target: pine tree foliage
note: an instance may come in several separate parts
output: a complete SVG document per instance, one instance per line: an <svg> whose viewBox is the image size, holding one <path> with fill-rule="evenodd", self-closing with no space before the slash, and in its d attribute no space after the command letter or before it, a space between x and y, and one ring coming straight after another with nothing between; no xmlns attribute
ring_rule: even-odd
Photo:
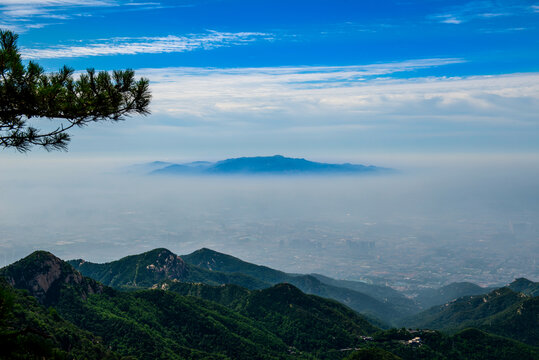
<svg viewBox="0 0 539 360"><path fill-rule="evenodd" d="M39 146L49 150L66 150L70 139L69 130L74 127L81 127L93 122L122 120L131 114L147 115L151 97L148 80L144 78L136 80L134 70L126 70L107 72L96 72L93 68L76 77L73 69L65 66L56 73L46 74L41 66L31 61L24 65L17 45L18 36L9 30L0 30L0 148L13 148L22 152L28 151L34 146ZM54 125L41 123L46 119L50 120ZM46 126L36 127L39 122Z"/></svg>

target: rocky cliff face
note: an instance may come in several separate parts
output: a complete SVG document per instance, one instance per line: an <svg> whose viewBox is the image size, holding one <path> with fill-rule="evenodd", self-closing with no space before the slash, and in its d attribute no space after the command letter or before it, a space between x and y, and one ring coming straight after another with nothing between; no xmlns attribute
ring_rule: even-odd
<svg viewBox="0 0 539 360"><path fill-rule="evenodd" d="M61 296L61 292L63 288L69 287L73 289L84 299L90 294L103 292L103 286L95 281L84 277L70 265L48 252L44 251L37 251L26 257L11 265L0 270L0 276L3 276L13 287L27 290L32 295L36 297L41 304L50 304L55 301Z"/></svg>
<svg viewBox="0 0 539 360"><path fill-rule="evenodd" d="M171 279L182 279L185 277L187 270L187 266L183 259L179 256L174 254L167 250L163 249L162 251L158 253L154 262L146 266L149 271L157 273L164 274L166 278Z"/></svg>

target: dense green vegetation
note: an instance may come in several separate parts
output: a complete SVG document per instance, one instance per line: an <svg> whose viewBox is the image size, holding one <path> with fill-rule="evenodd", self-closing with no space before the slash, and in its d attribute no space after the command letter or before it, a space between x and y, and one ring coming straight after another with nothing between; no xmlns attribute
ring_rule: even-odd
<svg viewBox="0 0 539 360"><path fill-rule="evenodd" d="M376 348L385 350L405 360L423 359L428 360L448 360L455 359L478 360L496 359L501 360L529 360L536 359L539 354L537 349L515 341L501 337L488 334L476 329L466 329L452 336L448 336L436 331L413 331L393 329L375 335L373 341L366 342L362 348Z"/></svg>
<svg viewBox="0 0 539 360"><path fill-rule="evenodd" d="M0 278L0 359L7 359L75 359L119 359L120 356L110 351L103 344L101 339L90 332L84 331L62 318L54 308L47 309L38 303L37 299L23 290L17 290L11 287L4 279Z"/></svg>
<svg viewBox="0 0 539 360"><path fill-rule="evenodd" d="M401 358L389 352L379 348L364 348L366 349L361 349L352 353L346 360L400 360Z"/></svg>
<svg viewBox="0 0 539 360"><path fill-rule="evenodd" d="M355 312L341 305L335 301L305 294L291 284L279 284L265 290L241 290L234 286L228 286L213 287L201 284L190 285L178 283L172 283L169 287L169 291L198 297L218 302L231 308L245 316L255 320L274 332L289 345L303 351L314 352L345 348L355 345L359 336L374 333L378 329Z"/></svg>
<svg viewBox="0 0 539 360"><path fill-rule="evenodd" d="M274 284L286 282L298 287L303 292L337 300L353 309L374 319L380 319L384 322L390 323L406 314L418 312L420 310L410 301L391 288L350 281L340 281L319 275L309 275L289 274L263 266L252 264L241 260L235 257L217 252L209 249L204 248L182 257L187 263L213 271L223 272L228 274L241 273L258 279L267 283Z"/></svg>
<svg viewBox="0 0 539 360"><path fill-rule="evenodd" d="M128 256L113 262L102 264L91 263L80 259L68 261L72 266L86 276L96 280L108 286L119 288L148 288L161 281L168 279L174 279L186 282L200 282L215 285L232 283L251 289L267 288L270 284L242 273L225 273L207 270L187 263L180 257L165 249L156 249L151 251L137 255Z"/></svg>
<svg viewBox="0 0 539 360"><path fill-rule="evenodd" d="M248 263L234 257L207 249L201 249L191 254L180 257L165 249L156 249L145 253L126 257L119 260L103 264L90 263L80 259L68 262L83 274L105 284L119 289L148 288L163 280L172 279L184 282L198 282L211 285L234 284L250 289L262 289L278 283L286 282L292 284L307 293L334 299L341 302L355 310L376 319L381 319L386 322L390 322L410 312L409 304L402 306L403 301L397 301L398 306L394 306L383 296L378 299L364 293L345 287L340 287L324 283L315 276L305 275L289 274L263 266ZM380 294L380 287L364 284L366 289L374 288L373 293Z"/></svg>
<svg viewBox="0 0 539 360"><path fill-rule="evenodd" d="M516 292L520 292L531 296L539 296L539 283L531 281L527 279L523 278L518 278L510 284L508 286L510 289Z"/></svg>
<svg viewBox="0 0 539 360"><path fill-rule="evenodd" d="M250 359L254 358L267 359L278 358L279 354L286 353L287 347L282 340L255 322L215 303L187 297L183 297L173 293L159 290L149 290L134 292L120 292L109 289L106 293L89 297L87 301L67 298L57 306L58 311L75 324L99 336L116 351L124 355L130 355L142 359L191 359L214 358Z"/></svg>
<svg viewBox="0 0 539 360"><path fill-rule="evenodd" d="M156 277L151 273L139 272L145 261L132 257L122 264L139 265L138 272L130 272L132 284L121 291L103 285L82 275L67 263L46 252L36 252L0 271L0 358L13 359L43 358L52 359L261 359L409 359L534 359L539 357L539 348L474 329L465 329L450 335L431 330L392 329L383 331L372 325L361 315L336 301L306 294L291 284L279 284L263 289L251 289L232 284L212 285L182 282L176 279L192 269L182 259L159 248L151 255L145 254L161 275ZM537 298L503 288L481 297L467 297L456 300L444 308L458 304L458 311L443 319L453 321L452 332L470 325L534 344L537 338ZM152 290L136 290L141 282L164 278ZM109 277L111 281L120 280L128 274L122 271ZM532 290L534 286L519 279L519 285ZM431 321L439 321L434 311Z"/></svg>
<svg viewBox="0 0 539 360"><path fill-rule="evenodd" d="M133 70L116 70L111 73L103 71L97 73L92 69L88 69L86 73L75 74L74 69L63 66L58 73L46 74L43 68L33 61L24 60L17 45L18 35L9 30L0 29L0 147L16 149L21 152L29 151L34 146L40 146L47 150L60 149L66 150L70 139L69 130L74 127L83 127L91 123L105 121L118 121L136 113L145 115L149 113L149 107L151 96L148 79L135 79ZM48 120L55 125L45 126L44 130L37 128L42 121L32 121L40 118Z"/></svg>
<svg viewBox="0 0 539 360"><path fill-rule="evenodd" d="M291 285L279 285L263 290L252 291L236 286L221 286L214 289L231 289L226 296L220 294L221 302L237 300L237 308L227 307L216 302L156 289L124 292L100 285L101 291L85 292L86 286L94 280L72 276L79 273L68 264L48 253L36 253L2 270L4 274L25 274L30 283L25 282L22 278L11 282L36 294L42 294L41 299L54 307L58 314L77 327L97 336L114 351L124 356L132 356L139 359L228 358L235 359L310 358L316 355L356 345L359 334L368 334L377 330L358 314L337 302L305 294ZM176 280L163 283L161 287L166 288L182 284ZM47 293L51 288L60 295L50 298Z"/></svg>
<svg viewBox="0 0 539 360"><path fill-rule="evenodd" d="M539 345L539 298L512 291L508 286L493 291L488 294L463 297L445 305L435 307L405 320L404 324L409 327L437 329L452 332L470 327L478 328L496 334L512 338L535 346Z"/></svg>
<svg viewBox="0 0 539 360"><path fill-rule="evenodd" d="M182 259L187 263L210 270L229 273L235 273L237 272L251 276L271 284L286 282L294 275L285 273L281 271L272 269L268 267L249 263L235 257L205 248L203 248L188 255L182 255Z"/></svg>

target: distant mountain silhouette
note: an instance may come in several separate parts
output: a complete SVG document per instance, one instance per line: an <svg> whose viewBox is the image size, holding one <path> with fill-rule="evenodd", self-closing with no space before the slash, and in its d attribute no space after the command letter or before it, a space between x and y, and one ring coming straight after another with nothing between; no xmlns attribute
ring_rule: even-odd
<svg viewBox="0 0 539 360"><path fill-rule="evenodd" d="M291 158L278 155L263 157L245 157L228 159L212 163L208 162L200 161L182 164L175 164L156 162L148 163L148 171L150 174L169 175L190 175L202 174L207 175L246 174L259 174L263 175L274 174L288 175L311 174L353 174L390 172L390 169L380 167L351 164L350 163L336 164L315 162L300 158ZM163 164L159 168L155 168L155 164Z"/></svg>

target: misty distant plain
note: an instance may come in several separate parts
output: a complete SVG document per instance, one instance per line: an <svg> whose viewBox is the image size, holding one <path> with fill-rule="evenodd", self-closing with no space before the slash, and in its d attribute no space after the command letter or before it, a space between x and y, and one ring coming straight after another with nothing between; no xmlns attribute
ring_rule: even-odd
<svg viewBox="0 0 539 360"><path fill-rule="evenodd" d="M500 285L522 276L535 281L539 279L536 256L539 252L539 163L534 155L470 155L436 156L427 157L373 157L372 165L391 167L401 171L396 174L374 176L272 177L162 177L128 173L123 170L130 165L145 162L136 159L104 160L77 159L9 158L4 162L0 182L3 192L0 204L0 267L9 264L37 249L49 250L63 259L82 258L96 262L104 262L159 247L165 247L180 255L205 247L236 256L245 260L290 272L323 274L339 278L387 284L399 289L412 292L420 286L439 286L455 281L470 281L483 285ZM354 163L366 163L358 159Z"/></svg>

